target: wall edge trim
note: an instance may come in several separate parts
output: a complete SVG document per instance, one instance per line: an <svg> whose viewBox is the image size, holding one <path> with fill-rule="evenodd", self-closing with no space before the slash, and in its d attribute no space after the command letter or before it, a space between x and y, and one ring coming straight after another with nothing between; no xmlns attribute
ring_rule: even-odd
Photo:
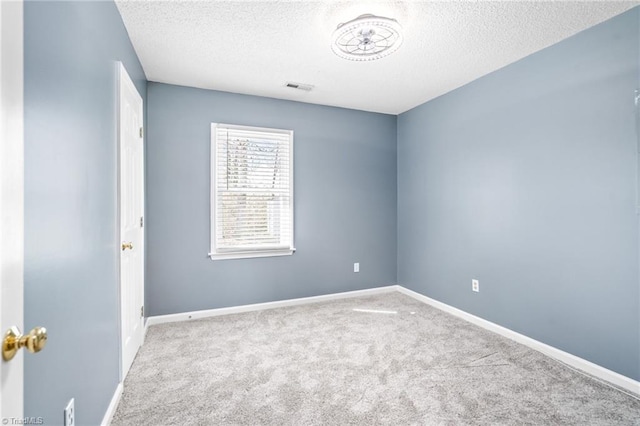
<svg viewBox="0 0 640 426"><path fill-rule="evenodd" d="M341 299L395 292L397 291L397 286L393 285L378 287L367 289L328 294L324 295L282 300L278 301L253 304L188 312L174 314L151 316L147 317L146 326L149 327L158 324L185 321L218 316L232 314L264 310L292 306L308 304Z"/></svg>
<svg viewBox="0 0 640 426"><path fill-rule="evenodd" d="M526 346L560 362L577 371L602 382L628 394L633 397L640 398L640 382L574 355L526 336L517 332L471 314L459 309L406 288L400 285L396 285L397 291L426 304L476 325Z"/></svg>
<svg viewBox="0 0 640 426"><path fill-rule="evenodd" d="M117 386L101 423L101 426L109 426L111 423L116 411L120 401L123 391L123 384L121 381Z"/></svg>

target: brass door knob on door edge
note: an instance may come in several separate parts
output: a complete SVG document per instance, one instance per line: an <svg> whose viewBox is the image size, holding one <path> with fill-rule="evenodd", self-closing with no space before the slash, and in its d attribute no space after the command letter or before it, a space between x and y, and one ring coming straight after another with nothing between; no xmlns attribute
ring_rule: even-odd
<svg viewBox="0 0 640 426"><path fill-rule="evenodd" d="M132 250L133 248L132 242L127 242L129 243L122 243L122 251L126 250L124 249L128 249Z"/></svg>
<svg viewBox="0 0 640 426"><path fill-rule="evenodd" d="M22 347L26 347L29 352L36 353L40 351L45 347L47 339L47 332L45 327L35 327L26 335L22 335L21 331L13 325L4 335L2 346L2 356L5 361L10 361Z"/></svg>

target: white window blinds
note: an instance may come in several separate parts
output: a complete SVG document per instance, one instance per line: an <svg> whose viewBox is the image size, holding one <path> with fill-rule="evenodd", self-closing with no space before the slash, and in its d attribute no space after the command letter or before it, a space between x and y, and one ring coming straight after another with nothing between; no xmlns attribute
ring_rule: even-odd
<svg viewBox="0 0 640 426"><path fill-rule="evenodd" d="M293 132L289 130L270 129L212 123L211 165L212 173L212 232L210 256L214 259L284 255L293 254Z"/></svg>

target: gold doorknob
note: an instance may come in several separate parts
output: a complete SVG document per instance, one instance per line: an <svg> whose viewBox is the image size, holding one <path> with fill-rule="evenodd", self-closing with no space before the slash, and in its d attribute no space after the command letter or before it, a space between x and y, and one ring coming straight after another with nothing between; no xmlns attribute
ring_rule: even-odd
<svg viewBox="0 0 640 426"><path fill-rule="evenodd" d="M122 243L122 251L126 250L124 249L128 249L132 250L133 249L133 245L132 242L127 242L129 243Z"/></svg>
<svg viewBox="0 0 640 426"><path fill-rule="evenodd" d="M9 361L14 358L19 349L26 347L29 352L36 353L40 351L45 347L47 339L47 332L45 327L34 327L27 335L23 335L17 327L13 326L8 329L4 336L2 347L2 356L5 361Z"/></svg>

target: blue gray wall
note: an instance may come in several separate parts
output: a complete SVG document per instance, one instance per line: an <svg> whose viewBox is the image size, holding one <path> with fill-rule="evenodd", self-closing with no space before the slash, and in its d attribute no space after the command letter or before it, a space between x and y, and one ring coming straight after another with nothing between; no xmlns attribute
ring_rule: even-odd
<svg viewBox="0 0 640 426"><path fill-rule="evenodd" d="M146 304L149 315L155 315L231 306L325 294L394 284L396 279L396 116L154 83L148 83L147 209L147 261ZM294 130L295 224L295 244L297 251L294 255L268 258L212 261L208 257L210 238L210 126L212 122L290 129ZM353 262L360 262L361 273L353 273Z"/></svg>
<svg viewBox="0 0 640 426"><path fill-rule="evenodd" d="M636 379L640 379L640 288L638 272L638 218L636 214L637 135L635 129L634 91L639 85L639 8L634 9L401 115L398 120L398 274L399 284ZM480 293L471 292L471 278L480 279Z"/></svg>
<svg viewBox="0 0 640 426"><path fill-rule="evenodd" d="M39 355L25 355L25 416L43 416L47 424L62 424L64 407L70 398L75 397L76 424L100 424L119 380L118 249L116 218L117 161L116 116L116 61L123 62L143 98L146 94L145 76L131 45L114 2L75 2L25 2L25 327L46 326L50 335L47 346Z"/></svg>

